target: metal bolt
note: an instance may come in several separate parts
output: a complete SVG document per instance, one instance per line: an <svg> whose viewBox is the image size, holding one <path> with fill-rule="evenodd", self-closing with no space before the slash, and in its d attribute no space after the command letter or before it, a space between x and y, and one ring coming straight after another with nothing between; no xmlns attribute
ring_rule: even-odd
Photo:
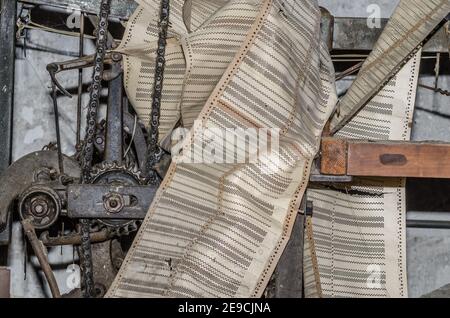
<svg viewBox="0 0 450 318"><path fill-rule="evenodd" d="M32 200L31 205L31 210L34 215L38 216L42 216L47 214L49 209L48 203L43 199L39 198L36 198Z"/></svg>
<svg viewBox="0 0 450 318"><path fill-rule="evenodd" d="M125 205L125 203L124 199L122 195L117 193L110 193L105 196L103 200L103 204L105 209L108 213L120 213L123 209Z"/></svg>
<svg viewBox="0 0 450 318"><path fill-rule="evenodd" d="M122 55L119 53L116 52L112 53L111 57L114 62L117 62L122 60Z"/></svg>

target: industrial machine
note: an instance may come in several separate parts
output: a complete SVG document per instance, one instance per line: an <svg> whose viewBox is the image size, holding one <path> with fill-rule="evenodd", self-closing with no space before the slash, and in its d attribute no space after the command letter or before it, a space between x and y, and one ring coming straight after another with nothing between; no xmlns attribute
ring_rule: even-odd
<svg viewBox="0 0 450 318"><path fill-rule="evenodd" d="M100 297L104 295L146 213L171 161L170 149L159 143L158 129L160 113L160 100L164 75L164 52L168 21L163 2L160 20L160 45L153 89L152 117L147 130L138 120L124 92L122 56L113 51L124 30L121 22L126 21L137 5L132 1L107 1L5 0L1 2L0 41L1 70L0 87L6 87L0 93L1 167L5 170L1 176L0 201L0 245L7 247L10 243L11 223L21 221L28 240L44 271L54 297L61 297L56 280L46 258L45 247L76 245L82 270L82 294L87 297ZM41 151L32 153L16 161L10 167L11 145L11 120L13 109L15 45L17 41L26 41L26 32L30 27L80 38L79 57L65 62L57 62L47 65L48 76L52 79L52 95L57 139ZM348 141L334 138L328 133L323 140L321 153L311 180L311 187L347 183L357 176L431 178L450 178L450 145L445 143L376 143L369 141ZM335 18L323 9L323 32L336 65L338 80L356 73L382 30L367 28L365 19L349 18ZM296 229L267 290L267 297L302 296L302 281L289 279L295 273L301 279L305 215L299 214ZM62 152L60 133L58 95L73 96L58 80L61 73L76 70L79 75L78 86L75 93L78 97L76 140L75 155L69 156ZM425 57L448 53L449 28L444 20L424 45ZM42 16L67 19L70 12L65 9L75 4L81 11L80 27L77 33ZM87 89L90 96L86 118L82 117L83 69L93 68L92 81ZM99 120L98 111L101 102L103 86L107 87L107 117ZM93 38L96 42L96 52L92 55L84 55L84 40ZM302 209L309 215L314 214L314 208L306 198ZM450 96L449 92L441 88L424 86L435 93ZM96 263L105 264L105 258L110 264L106 273ZM71 297L81 296L81 290L76 290ZM100 249L93 249L93 245L105 243ZM7 271L0 270L0 275L7 275ZM0 296L3 287L0 279Z"/></svg>

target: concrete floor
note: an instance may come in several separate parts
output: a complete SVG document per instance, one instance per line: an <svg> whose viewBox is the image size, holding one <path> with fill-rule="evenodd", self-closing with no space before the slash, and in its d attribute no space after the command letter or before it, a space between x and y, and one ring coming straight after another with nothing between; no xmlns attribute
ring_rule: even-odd
<svg viewBox="0 0 450 318"><path fill-rule="evenodd" d="M39 150L48 143L55 140L52 107L50 96L50 81L44 66L51 62L71 59L76 54L78 46L77 40L32 30L29 35L28 48L26 58L22 48L17 48L16 75L16 86L13 157L17 159L28 153ZM442 230L426 230L408 229L407 236L409 291L410 297L417 297L450 283L450 231ZM450 126L449 117L441 115L449 115L448 100L421 90L418 97L415 125L413 134L415 140L450 140ZM49 294L41 292L42 276L36 269L36 260L28 261L26 280L24 278L23 243L21 243L21 230L17 225L14 229L14 244L11 259L13 286L13 296L18 297L41 297ZM380 6L381 17L390 17L398 1L388 0L319 0L320 4L337 16L353 16L366 17L368 5L375 3ZM59 98L64 151L71 153L74 144L76 97L72 100L63 97ZM51 263L58 268L56 275L64 292L70 290L68 281L73 275L68 267L72 261L72 248L65 248L62 252L57 248L50 252ZM76 87L77 73L72 72L58 76L64 87ZM424 218L424 212L410 213L410 217ZM86 41L87 52L92 51L93 45L91 41ZM433 218L447 218L449 214L437 213ZM449 87L448 77L439 84L443 87ZM85 71L85 80L89 81L90 71ZM431 83L433 79L428 77L420 80ZM52 53L46 52L41 48L48 48ZM443 193L441 199L446 198L447 194ZM33 46L40 49L32 49Z"/></svg>

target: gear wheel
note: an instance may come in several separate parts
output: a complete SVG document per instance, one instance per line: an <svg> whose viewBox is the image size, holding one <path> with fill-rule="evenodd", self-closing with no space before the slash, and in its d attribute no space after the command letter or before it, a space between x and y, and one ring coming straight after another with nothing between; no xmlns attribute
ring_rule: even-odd
<svg viewBox="0 0 450 318"><path fill-rule="evenodd" d="M121 165L114 162L114 163L105 162L100 164L96 165L92 168L91 177L91 183L96 184L101 184L100 180L105 180L105 176L108 176L108 178L116 178L120 181L130 180L134 183L126 185L146 185L146 180L139 171L134 164L125 164ZM108 183L113 183L112 181Z"/></svg>
<svg viewBox="0 0 450 318"><path fill-rule="evenodd" d="M91 174L90 182L93 184L98 184L121 185L125 186L146 185L147 182L135 165L129 164L121 164L105 162L97 165L93 167ZM117 220L110 220L98 219L97 221L107 227L117 236L127 236L132 233L137 231L142 221L136 220L129 221Z"/></svg>

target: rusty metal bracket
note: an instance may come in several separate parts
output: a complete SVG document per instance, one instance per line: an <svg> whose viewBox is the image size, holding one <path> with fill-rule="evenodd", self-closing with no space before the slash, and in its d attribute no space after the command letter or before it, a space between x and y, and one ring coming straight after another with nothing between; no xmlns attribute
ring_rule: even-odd
<svg viewBox="0 0 450 318"><path fill-rule="evenodd" d="M71 218L84 218L89 219L93 218L112 219L144 219L150 205L157 191L157 187L151 186L129 186L107 185L85 184L81 185L70 185L68 188L68 216Z"/></svg>

